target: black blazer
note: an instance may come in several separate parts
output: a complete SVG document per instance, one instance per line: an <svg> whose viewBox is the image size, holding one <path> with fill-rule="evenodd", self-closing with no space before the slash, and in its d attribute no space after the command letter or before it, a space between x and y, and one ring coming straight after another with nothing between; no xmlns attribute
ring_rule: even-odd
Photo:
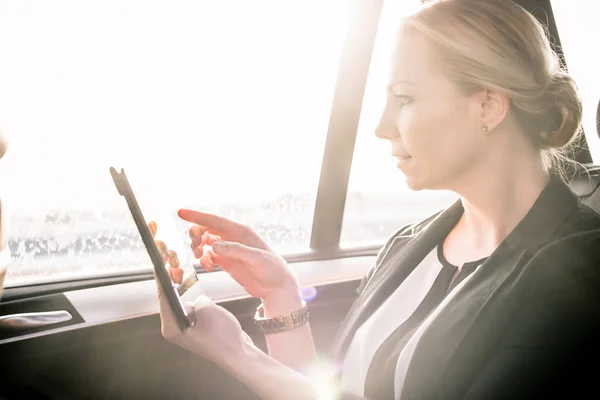
<svg viewBox="0 0 600 400"><path fill-rule="evenodd" d="M421 337L411 361L401 395L401 399L488 399L539 398L563 394L571 398L591 390L590 397L599 398L596 382L600 374L600 216L590 209L578 204L577 198L564 183L554 176L525 217L447 305ZM458 221L463 212L462 203L458 201L448 209L420 223L405 227L393 236L379 253L376 263L361 282L358 291L359 296L352 306L333 345L332 358L341 363L356 330L395 290L429 252L442 241ZM356 396L342 393L340 399L356 399Z"/></svg>

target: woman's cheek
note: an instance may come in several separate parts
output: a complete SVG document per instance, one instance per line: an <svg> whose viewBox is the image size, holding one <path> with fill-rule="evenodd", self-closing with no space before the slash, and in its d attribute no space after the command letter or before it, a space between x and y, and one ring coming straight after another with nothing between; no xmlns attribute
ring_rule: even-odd
<svg viewBox="0 0 600 400"><path fill-rule="evenodd" d="M409 105L404 107L402 111L398 114L397 125L398 129L406 150L408 152L412 155L411 151L414 147L418 146L419 134L420 129L418 116L415 112L414 108Z"/></svg>

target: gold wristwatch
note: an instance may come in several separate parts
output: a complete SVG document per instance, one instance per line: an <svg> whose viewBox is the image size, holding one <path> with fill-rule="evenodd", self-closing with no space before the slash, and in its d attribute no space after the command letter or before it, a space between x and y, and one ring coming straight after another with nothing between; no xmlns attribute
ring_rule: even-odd
<svg viewBox="0 0 600 400"><path fill-rule="evenodd" d="M271 318L264 318L264 308L262 303L257 309L254 319L260 330L266 334L279 333L296 329L307 323L309 315L306 303L302 299L302 306L298 309L290 313Z"/></svg>

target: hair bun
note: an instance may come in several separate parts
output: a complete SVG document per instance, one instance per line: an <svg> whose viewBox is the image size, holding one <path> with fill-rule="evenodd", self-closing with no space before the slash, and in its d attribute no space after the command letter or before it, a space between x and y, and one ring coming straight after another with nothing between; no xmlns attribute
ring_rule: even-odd
<svg viewBox="0 0 600 400"><path fill-rule="evenodd" d="M557 148L563 147L570 143L572 139L576 136L581 126L582 113L581 100L575 83L571 77L562 70L552 75L547 87L545 96L550 103L548 119L549 123L546 128L540 135L545 144L550 147Z"/></svg>

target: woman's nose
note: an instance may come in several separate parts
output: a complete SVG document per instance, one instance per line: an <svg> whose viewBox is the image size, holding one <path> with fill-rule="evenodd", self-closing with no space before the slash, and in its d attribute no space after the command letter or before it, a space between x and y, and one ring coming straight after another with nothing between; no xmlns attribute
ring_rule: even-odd
<svg viewBox="0 0 600 400"><path fill-rule="evenodd" d="M399 136L399 132L393 113L389 104L387 104L383 112L378 125L375 130L375 134L379 139L393 140Z"/></svg>

